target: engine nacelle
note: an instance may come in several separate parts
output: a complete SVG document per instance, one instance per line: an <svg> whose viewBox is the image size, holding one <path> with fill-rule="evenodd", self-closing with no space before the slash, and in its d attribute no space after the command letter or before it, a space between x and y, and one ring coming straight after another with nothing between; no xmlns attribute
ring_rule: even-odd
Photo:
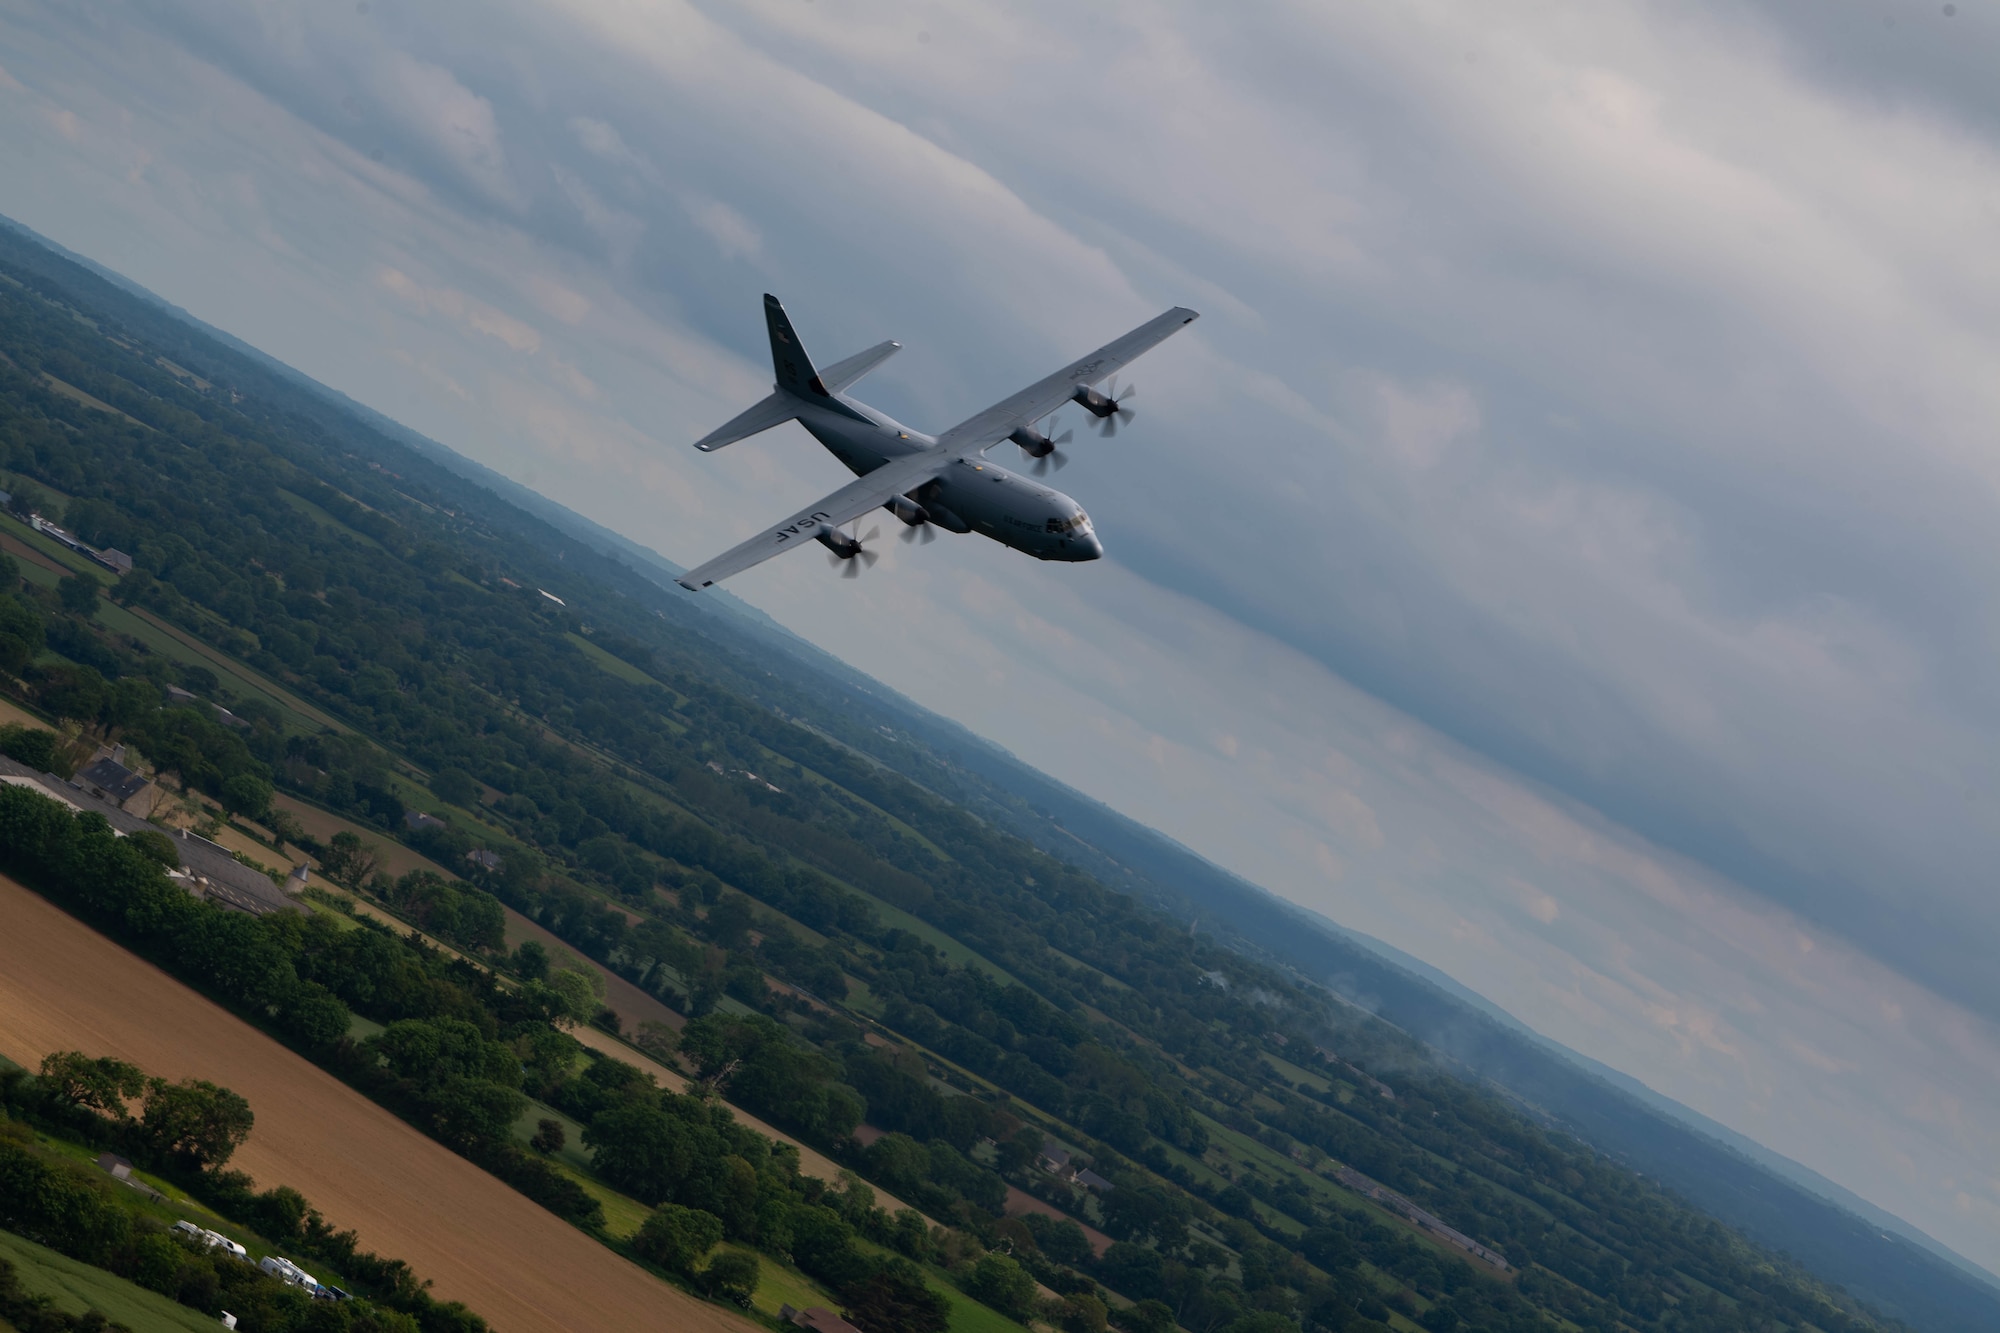
<svg viewBox="0 0 2000 1333"><path fill-rule="evenodd" d="M862 546L860 542L837 528L822 523L813 536L837 556L843 559L848 559L862 552Z"/></svg>
<svg viewBox="0 0 2000 1333"><path fill-rule="evenodd" d="M1118 402L1107 394L1087 385L1079 385L1072 391L1071 400L1101 419L1109 417L1118 407Z"/></svg>
<svg viewBox="0 0 2000 1333"><path fill-rule="evenodd" d="M1008 438L1030 457L1038 459L1046 457L1055 451L1055 442L1032 426L1024 425L1011 432Z"/></svg>
<svg viewBox="0 0 2000 1333"><path fill-rule="evenodd" d="M927 509L906 495L895 495L884 506L900 521L912 528L918 527L931 520L931 516Z"/></svg>

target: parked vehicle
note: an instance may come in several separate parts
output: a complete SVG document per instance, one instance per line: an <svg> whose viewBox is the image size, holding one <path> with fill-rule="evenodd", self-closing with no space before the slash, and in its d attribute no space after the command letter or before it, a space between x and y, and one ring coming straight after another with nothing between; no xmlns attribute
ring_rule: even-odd
<svg viewBox="0 0 2000 1333"><path fill-rule="evenodd" d="M296 1286L316 1296L322 1289L322 1283L290 1261L279 1256L272 1255L264 1258L259 1265L261 1270L290 1285Z"/></svg>
<svg viewBox="0 0 2000 1333"><path fill-rule="evenodd" d="M171 1231L210 1250L221 1250L240 1261L249 1262L247 1250L238 1242L186 1219L181 1219L172 1226Z"/></svg>

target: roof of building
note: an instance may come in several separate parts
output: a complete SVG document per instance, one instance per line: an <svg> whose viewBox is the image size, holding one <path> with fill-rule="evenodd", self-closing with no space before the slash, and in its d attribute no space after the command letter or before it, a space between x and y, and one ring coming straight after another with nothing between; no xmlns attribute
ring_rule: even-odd
<svg viewBox="0 0 2000 1333"><path fill-rule="evenodd" d="M781 1316L794 1324L817 1333L861 1333L854 1326L827 1308L819 1306L813 1306L800 1310L786 1305L781 1312Z"/></svg>
<svg viewBox="0 0 2000 1333"><path fill-rule="evenodd" d="M172 837L184 874L198 878L200 891L219 904L257 915L291 909L293 905L267 875L236 860L226 848L180 829ZM146 830L165 832L77 784L36 770L0 754L0 781L38 786L43 793L78 810L102 815L115 830L125 835Z"/></svg>
<svg viewBox="0 0 2000 1333"><path fill-rule="evenodd" d="M1076 1183L1101 1192L1109 1192L1115 1188L1113 1184L1093 1171L1087 1168L1078 1172L1075 1177Z"/></svg>
<svg viewBox="0 0 2000 1333"><path fill-rule="evenodd" d="M405 812L404 819L407 826L412 829L419 829L444 826L444 821L429 813L418 810L410 810Z"/></svg>
<svg viewBox="0 0 2000 1333"><path fill-rule="evenodd" d="M78 783L88 788L101 791L116 803L122 803L149 785L149 780L127 768L108 755L95 760L76 775Z"/></svg>

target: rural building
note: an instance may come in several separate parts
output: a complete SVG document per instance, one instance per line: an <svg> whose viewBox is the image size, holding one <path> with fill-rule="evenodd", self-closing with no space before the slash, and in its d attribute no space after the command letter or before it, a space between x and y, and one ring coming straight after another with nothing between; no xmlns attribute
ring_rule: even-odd
<svg viewBox="0 0 2000 1333"><path fill-rule="evenodd" d="M169 704L174 705L183 705L197 702L197 696L191 691L177 685L167 685L166 692Z"/></svg>
<svg viewBox="0 0 2000 1333"><path fill-rule="evenodd" d="M467 853L466 860L479 869L496 873L502 869L504 862L498 854L486 849L476 849Z"/></svg>
<svg viewBox="0 0 2000 1333"><path fill-rule="evenodd" d="M288 909L293 905L267 875L238 861L227 849L182 829L169 833L178 854L180 869L168 873L189 892L225 907L259 916ZM34 769L0 754L0 782L30 787L76 811L101 814L121 836L145 830L167 833L81 785Z"/></svg>
<svg viewBox="0 0 2000 1333"><path fill-rule="evenodd" d="M159 789L148 779L124 766L119 757L105 752L78 772L74 782L93 795L143 819L151 815L160 794Z"/></svg>
<svg viewBox="0 0 2000 1333"><path fill-rule="evenodd" d="M100 1168L119 1180L129 1179L132 1169L131 1161L113 1153L108 1152L98 1155L97 1162Z"/></svg>
<svg viewBox="0 0 2000 1333"><path fill-rule="evenodd" d="M226 726L239 729L250 729L252 725L249 721L236 715L228 709L220 704L212 704L216 720Z"/></svg>
<svg viewBox="0 0 2000 1333"><path fill-rule="evenodd" d="M1115 1187L1111 1182L1088 1169L1084 1169L1077 1172L1074 1177L1075 1183L1096 1191L1102 1194L1111 1192Z"/></svg>
<svg viewBox="0 0 2000 1333"><path fill-rule="evenodd" d="M815 1333L861 1333L856 1327L824 1307L814 1306L798 1309L787 1303L781 1306L779 1318Z"/></svg>
<svg viewBox="0 0 2000 1333"><path fill-rule="evenodd" d="M133 560L129 555L114 548L106 548L96 552L94 557L99 563L121 576L131 573L133 567Z"/></svg>
<svg viewBox="0 0 2000 1333"><path fill-rule="evenodd" d="M444 821L426 812L414 810L405 812L404 820L408 828L413 831L445 827Z"/></svg>
<svg viewBox="0 0 2000 1333"><path fill-rule="evenodd" d="M309 865L303 862L294 867L281 889L289 897L295 897L302 893L309 883Z"/></svg>
<svg viewBox="0 0 2000 1333"><path fill-rule="evenodd" d="M1069 1179L1073 1174L1075 1169L1072 1163L1071 1154L1064 1149L1051 1145L1044 1148L1038 1158L1038 1164L1042 1169L1063 1179Z"/></svg>

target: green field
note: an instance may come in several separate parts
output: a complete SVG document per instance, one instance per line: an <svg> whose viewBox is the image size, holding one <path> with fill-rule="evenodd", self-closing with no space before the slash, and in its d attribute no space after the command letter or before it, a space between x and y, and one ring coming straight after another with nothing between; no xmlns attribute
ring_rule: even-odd
<svg viewBox="0 0 2000 1333"><path fill-rule="evenodd" d="M658 681L638 667L612 654L603 648L578 634L566 633L563 637L575 646L596 664L615 677L633 684L642 685L657 685Z"/></svg>
<svg viewBox="0 0 2000 1333"><path fill-rule="evenodd" d="M802 1273L765 1254L745 1250L758 1260L760 1274L759 1285L751 1303L756 1309L775 1318L783 1305L788 1304L801 1309L816 1305L838 1311L839 1299L818 1286Z"/></svg>
<svg viewBox="0 0 2000 1333"><path fill-rule="evenodd" d="M949 1333L1023 1333L1023 1326L1008 1317L968 1296L947 1278L940 1273L932 1284L933 1289L943 1295L950 1305Z"/></svg>
<svg viewBox="0 0 2000 1333"><path fill-rule="evenodd" d="M0 1231L0 1256L13 1264L26 1292L49 1297L58 1308L77 1316L94 1307L115 1322L126 1324L137 1333L178 1333L179 1329L210 1333L220 1325L216 1320L112 1274L68 1258L11 1232Z"/></svg>

